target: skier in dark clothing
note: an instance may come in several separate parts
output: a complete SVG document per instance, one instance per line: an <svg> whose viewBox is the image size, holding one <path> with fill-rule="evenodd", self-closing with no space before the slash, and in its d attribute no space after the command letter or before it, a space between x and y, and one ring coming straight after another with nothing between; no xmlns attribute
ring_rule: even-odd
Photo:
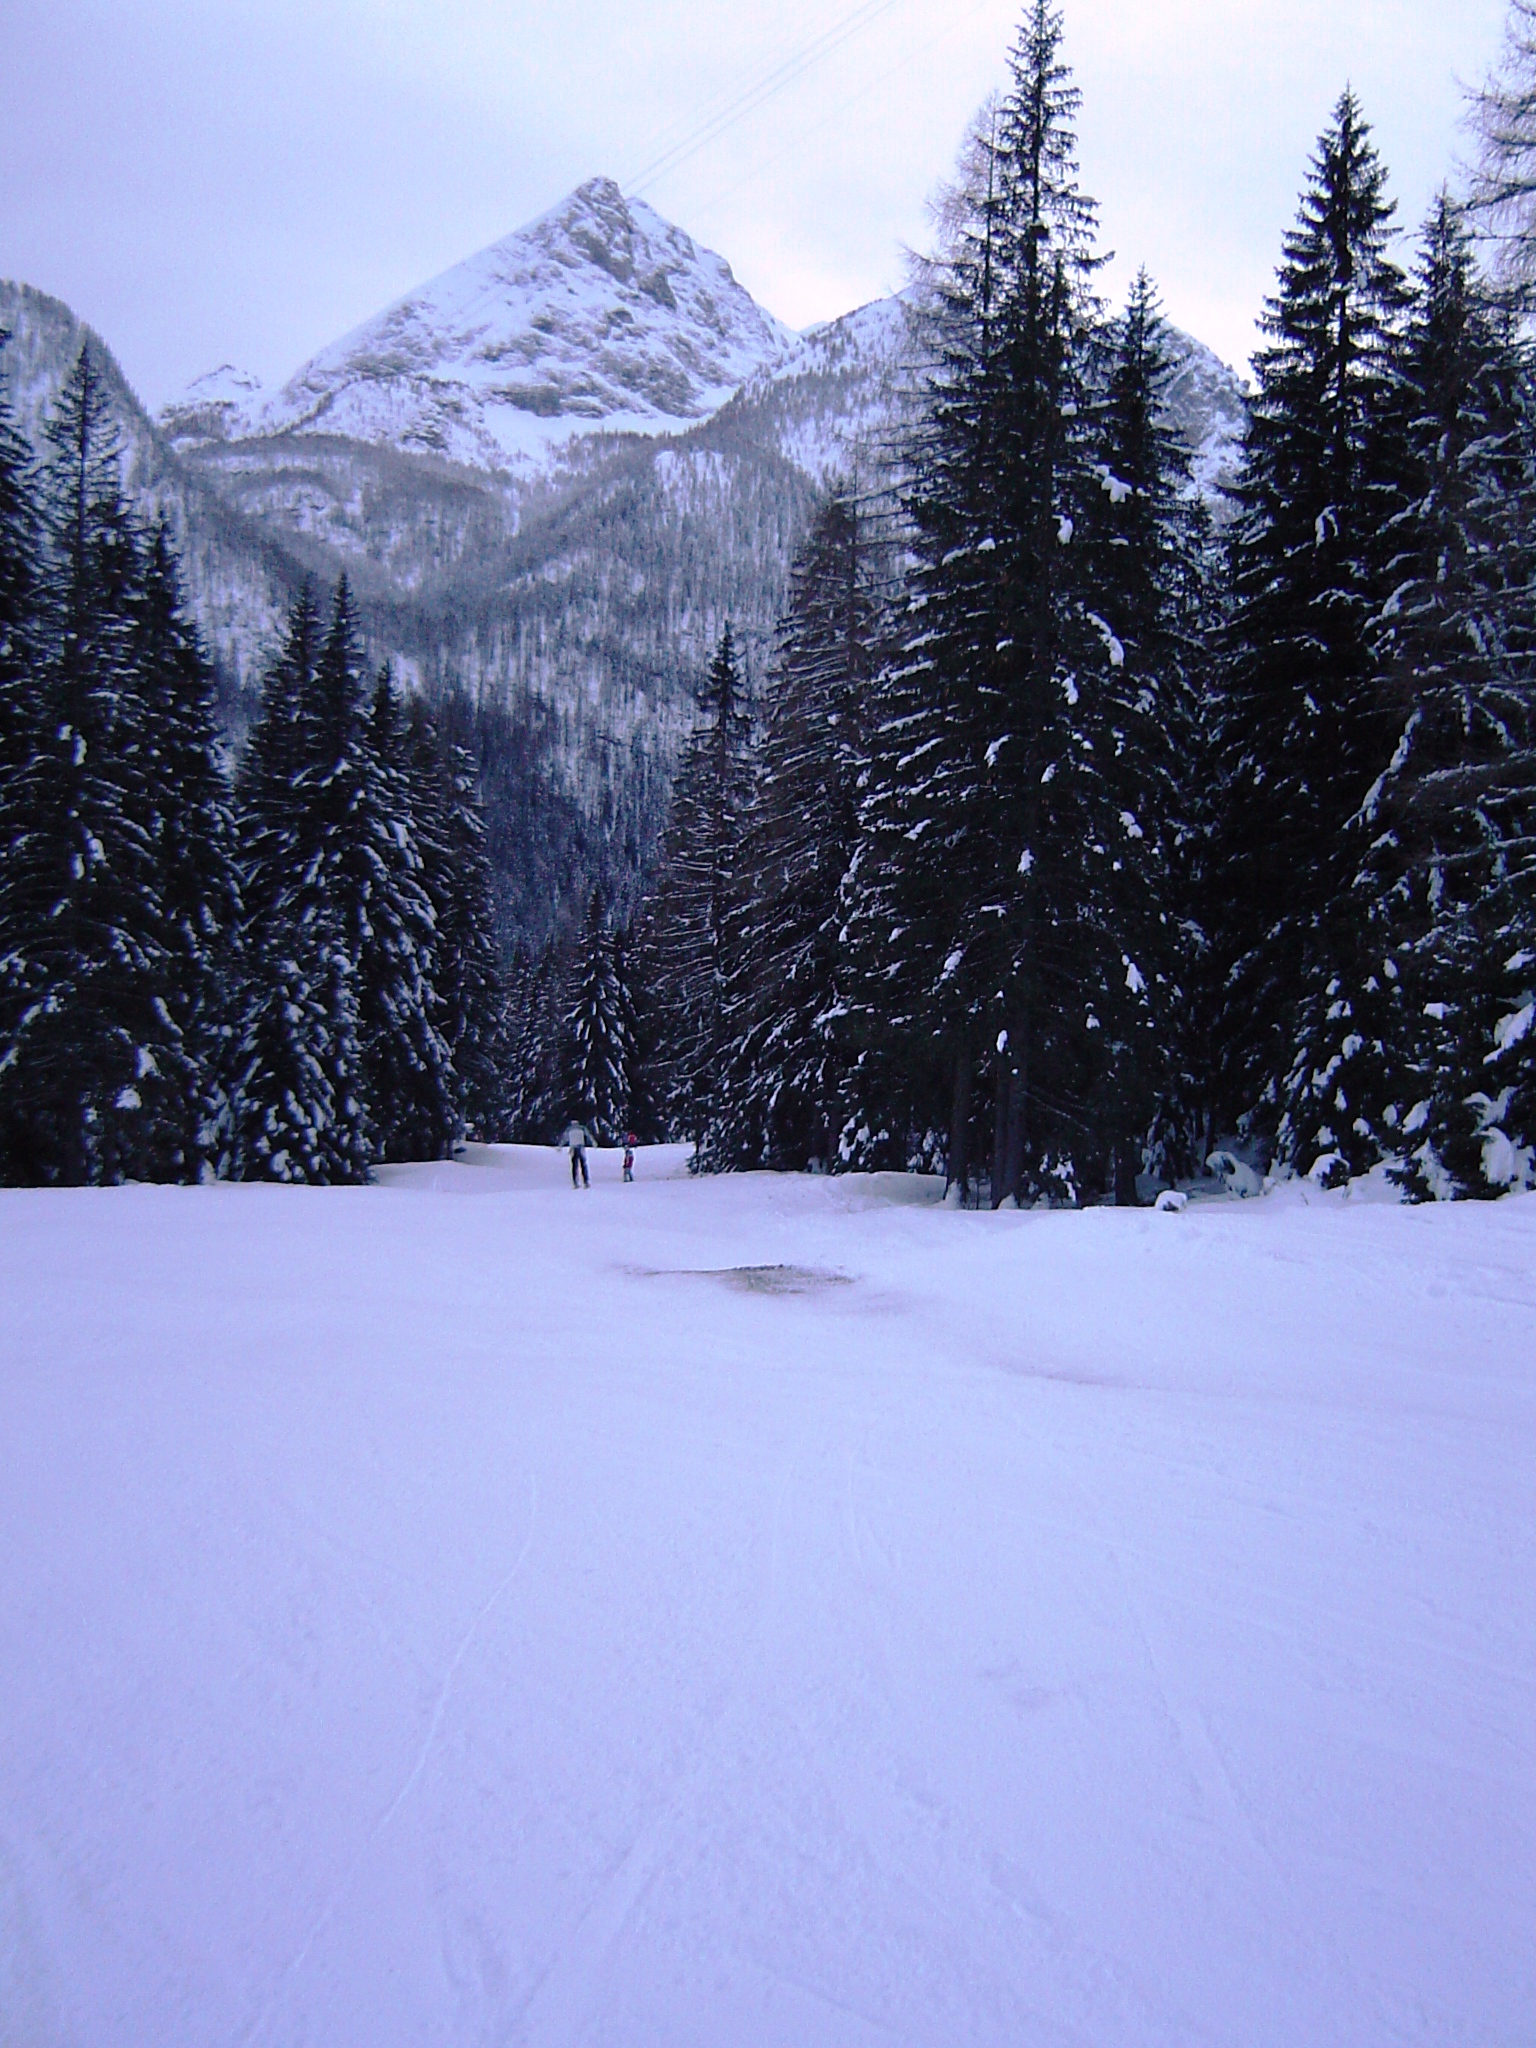
<svg viewBox="0 0 1536 2048"><path fill-rule="evenodd" d="M562 1143L569 1148L571 1159L571 1175L573 1188L579 1184L584 1188L590 1185L585 1152L592 1141L583 1125L573 1119L563 1134Z"/></svg>

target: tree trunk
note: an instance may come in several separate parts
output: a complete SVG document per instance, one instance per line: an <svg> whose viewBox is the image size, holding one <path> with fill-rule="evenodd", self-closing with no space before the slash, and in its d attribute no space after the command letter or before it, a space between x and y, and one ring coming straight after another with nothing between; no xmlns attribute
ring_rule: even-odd
<svg viewBox="0 0 1536 2048"><path fill-rule="evenodd" d="M994 1068L994 1128L991 1167L991 1206L995 1210L1001 1206L1006 1194L1007 1150L1011 1098L1014 1070L1010 1046L1006 1043L996 1056Z"/></svg>
<svg viewBox="0 0 1536 2048"><path fill-rule="evenodd" d="M1022 1188L1026 1129L1027 1101L1028 1041L1025 1028L1020 1028L1017 1046L1010 1036L1010 1047L1014 1055L1011 1065L1005 1165L1004 1169L1005 1197L1012 1197L1017 1205Z"/></svg>
<svg viewBox="0 0 1536 2048"><path fill-rule="evenodd" d="M963 1204L967 1192L969 1177L969 1150L971 1107L973 1080L973 1058L970 1046L966 1041L956 1055L953 1086L951 1121L947 1166L948 1186L959 1185Z"/></svg>

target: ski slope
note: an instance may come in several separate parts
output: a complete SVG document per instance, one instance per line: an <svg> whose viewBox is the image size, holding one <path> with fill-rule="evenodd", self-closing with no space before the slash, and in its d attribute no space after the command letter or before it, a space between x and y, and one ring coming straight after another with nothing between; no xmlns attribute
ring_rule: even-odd
<svg viewBox="0 0 1536 2048"><path fill-rule="evenodd" d="M1291 1193L1163 1213L957 1215L916 1180L686 1179L679 1153L642 1153L635 1187L599 1154L590 1194L572 1194L561 1155L508 1148L342 1192L237 1187L0 1195L0 2041L42 2048L599 2044L1374 2048L1376 2044L1530 2044L1536 2029L1536 1199L1415 1211Z"/></svg>

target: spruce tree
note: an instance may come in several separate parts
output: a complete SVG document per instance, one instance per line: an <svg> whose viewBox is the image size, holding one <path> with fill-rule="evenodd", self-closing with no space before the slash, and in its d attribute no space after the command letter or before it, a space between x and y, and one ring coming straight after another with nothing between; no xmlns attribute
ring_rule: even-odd
<svg viewBox="0 0 1536 2048"><path fill-rule="evenodd" d="M149 541L135 618L134 655L144 714L144 749L135 788L157 875L170 977L162 993L185 1051L187 1095L165 1127L163 1140L165 1177L194 1178L219 1157L228 1107L237 946L242 914L230 793L214 719L214 676L195 629L186 616L177 565L167 529L162 522Z"/></svg>
<svg viewBox="0 0 1536 2048"><path fill-rule="evenodd" d="M366 1180L370 1154L359 1033L355 960L327 870L337 864L324 817L311 817L309 805L339 756L356 784L361 735L356 676L351 677L351 705L333 677L330 695L342 697L339 731L329 732L321 686L322 632L312 594L306 584L290 611L284 647L266 672L261 707L242 766L239 787L247 921L242 956L244 976L232 1119L230 1170L236 1177L328 1185ZM342 592L336 609L346 653L351 628ZM341 821L349 815L346 802L334 806Z"/></svg>
<svg viewBox="0 0 1536 2048"><path fill-rule="evenodd" d="M507 977L505 1044L506 1112L513 1139L530 1143L549 1143L570 1112L562 1102L563 1000L568 973L552 938L536 958L528 954L515 956Z"/></svg>
<svg viewBox="0 0 1536 2048"><path fill-rule="evenodd" d="M813 1157L829 1165L835 1157L842 1102L840 891L856 840L865 694L878 659L874 551L853 495L835 490L821 510L792 571L789 600L767 689L767 709L730 920L731 979L725 994L728 1051L706 1148L724 1164L802 1166Z"/></svg>
<svg viewBox="0 0 1536 2048"><path fill-rule="evenodd" d="M16 886L19 843L27 827L22 778L40 739L45 590L39 572L41 526L32 454L16 430L10 405L4 350L9 337L0 329L0 1181L26 1179L28 1163L20 1149L21 1132L11 1125L12 1085L4 1078L17 1058L19 1024L29 1004L28 987L33 975L25 929L11 896Z"/></svg>
<svg viewBox="0 0 1536 2048"><path fill-rule="evenodd" d="M145 571L144 551L121 493L122 452L102 374L87 346L80 354L45 430L49 448L42 493L55 595L48 652L38 680L36 724L26 756L10 776L11 836L0 908L0 959L6 960L7 1036L0 1082L0 1124L8 1179L75 1183L175 1177L187 1169L179 1142L195 1084L191 1054L164 994L175 979L150 820L150 742L134 644Z"/></svg>
<svg viewBox="0 0 1536 2048"><path fill-rule="evenodd" d="M334 872L342 890L343 913L356 933L359 1021L368 1107L382 1156L390 1161L448 1157L463 1128L460 1095L448 1046L439 1027L437 917L426 883L414 802L422 792L413 777L407 730L387 667L378 675L365 736L365 760L352 797L346 832L337 839Z"/></svg>
<svg viewBox="0 0 1536 2048"><path fill-rule="evenodd" d="M1087 909L1102 925L1101 945L1111 957L1118 947L1124 976L1106 975L1093 1068L1082 1099L1111 1149L1116 1201L1134 1205L1136 1175L1151 1142L1161 1158L1188 1154L1187 1134L1178 1129L1179 1027L1188 1012L1195 945L1171 893L1180 835L1187 828L1185 776L1202 765L1175 752L1192 746L1197 724L1194 700L1200 689L1204 521L1191 498L1189 456L1166 418L1165 391L1171 372L1165 328L1154 287L1144 270L1134 281L1124 313L1106 336L1105 365L1095 407L1095 472L1084 498L1080 544L1086 558L1089 617L1103 628L1110 662L1094 690L1094 745L1117 832L1102 898Z"/></svg>
<svg viewBox="0 0 1536 2048"><path fill-rule="evenodd" d="M564 1036L563 1078L566 1113L585 1125L598 1143L617 1143L628 1127L629 1075L632 1050L626 993L619 974L614 934L608 928L601 891L592 891L569 985Z"/></svg>
<svg viewBox="0 0 1536 2048"><path fill-rule="evenodd" d="M1094 206L1077 188L1073 124L1080 99L1062 59L1060 13L1034 0L1012 53L1010 86L980 152L986 187L974 181L935 291L930 385L907 504L915 557L906 648L878 689L870 779L849 918L857 965L854 1022L877 1014L888 991L909 1040L900 1061L912 1072L936 1065L949 1077L948 1172L963 1185L969 1177L978 1081L989 1083L992 1199L1079 1198L1102 1182L1117 1141L1101 1099L1106 1047L1115 1052L1119 1021L1149 988L1113 901L1114 864L1136 849L1112 777L1122 646L1096 605L1087 512L1102 489L1089 417L1098 308L1092 293ZM860 1099L862 1057L845 1141L855 1156L876 1157L883 1112Z"/></svg>
<svg viewBox="0 0 1536 2048"><path fill-rule="evenodd" d="M1226 1118L1253 1113L1278 1133L1281 1154L1306 1166L1353 1121L1347 1076L1331 1075L1325 1113L1281 1116L1282 1104L1328 1068L1335 984L1355 970L1360 940L1351 887L1355 849L1349 826L1392 754L1395 737L1378 679L1371 625L1386 595L1383 537L1401 506L1403 467L1394 347L1406 287L1387 253L1393 208L1359 103L1346 91L1321 139L1263 324L1269 343L1255 359L1258 382L1246 444L1233 551L1235 599L1222 701L1224 818L1218 854L1230 910L1221 937L1226 985L1220 1035Z"/></svg>
<svg viewBox="0 0 1536 2048"><path fill-rule="evenodd" d="M493 887L477 773L467 749L436 728L420 696L412 698L408 712L412 809L423 866L422 878L435 914L434 1020L451 1057L465 1124L478 1136L491 1142L510 1136L506 1090L506 1000L495 937Z"/></svg>
<svg viewBox="0 0 1536 2048"><path fill-rule="evenodd" d="M668 1124L693 1139L697 1148L720 1097L725 1046L724 993L730 974L728 914L735 886L740 835L748 797L750 722L730 626L725 627L700 694L700 720L687 745L674 786L671 816L662 845L659 882L648 916L644 942L648 990L657 1040L661 1090Z"/></svg>
<svg viewBox="0 0 1536 2048"><path fill-rule="evenodd" d="M38 571L41 536L35 467L30 450L17 430L9 396L5 352L10 334L0 328L0 806L6 806L12 778L30 756L35 739L39 708L36 695L43 648L45 591ZM0 809L6 829L0 846L9 845L9 810Z"/></svg>
<svg viewBox="0 0 1536 2048"><path fill-rule="evenodd" d="M1360 969L1333 992L1335 1072L1349 1059L1353 1120L1335 1129L1334 1150L1352 1173L1390 1158L1416 1193L1499 1193L1509 1176L1490 1181L1483 1166L1533 1140L1504 1084L1522 1057L1508 1034L1526 999L1533 928L1528 854L1536 772L1536 698L1529 680L1536 637L1536 542L1532 538L1536 450L1530 361L1507 313L1481 277L1460 209L1442 194L1424 230L1413 308L1399 354L1408 461L1406 505L1390 529L1389 595L1375 623L1375 641L1396 736L1395 750L1354 821L1359 860L1353 895L1365 941Z"/></svg>
<svg viewBox="0 0 1536 2048"><path fill-rule="evenodd" d="M283 646L264 673L259 711L248 738L237 777L237 796L241 813L245 903L257 926L296 881L300 868L298 775L305 762L305 709L312 702L324 626L310 585L306 579L290 607Z"/></svg>

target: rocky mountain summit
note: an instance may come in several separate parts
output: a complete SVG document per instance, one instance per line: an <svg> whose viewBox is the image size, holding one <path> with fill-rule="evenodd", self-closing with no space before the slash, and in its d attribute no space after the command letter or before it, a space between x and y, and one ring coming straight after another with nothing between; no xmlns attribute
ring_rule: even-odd
<svg viewBox="0 0 1536 2048"><path fill-rule="evenodd" d="M579 433L676 431L716 412L746 379L791 350L796 337L754 302L723 261L606 178L593 178L548 213L411 292L312 359L264 404L254 391L229 405L237 390L228 370L200 381L164 422L179 440L322 433L492 469L518 469Z"/></svg>

